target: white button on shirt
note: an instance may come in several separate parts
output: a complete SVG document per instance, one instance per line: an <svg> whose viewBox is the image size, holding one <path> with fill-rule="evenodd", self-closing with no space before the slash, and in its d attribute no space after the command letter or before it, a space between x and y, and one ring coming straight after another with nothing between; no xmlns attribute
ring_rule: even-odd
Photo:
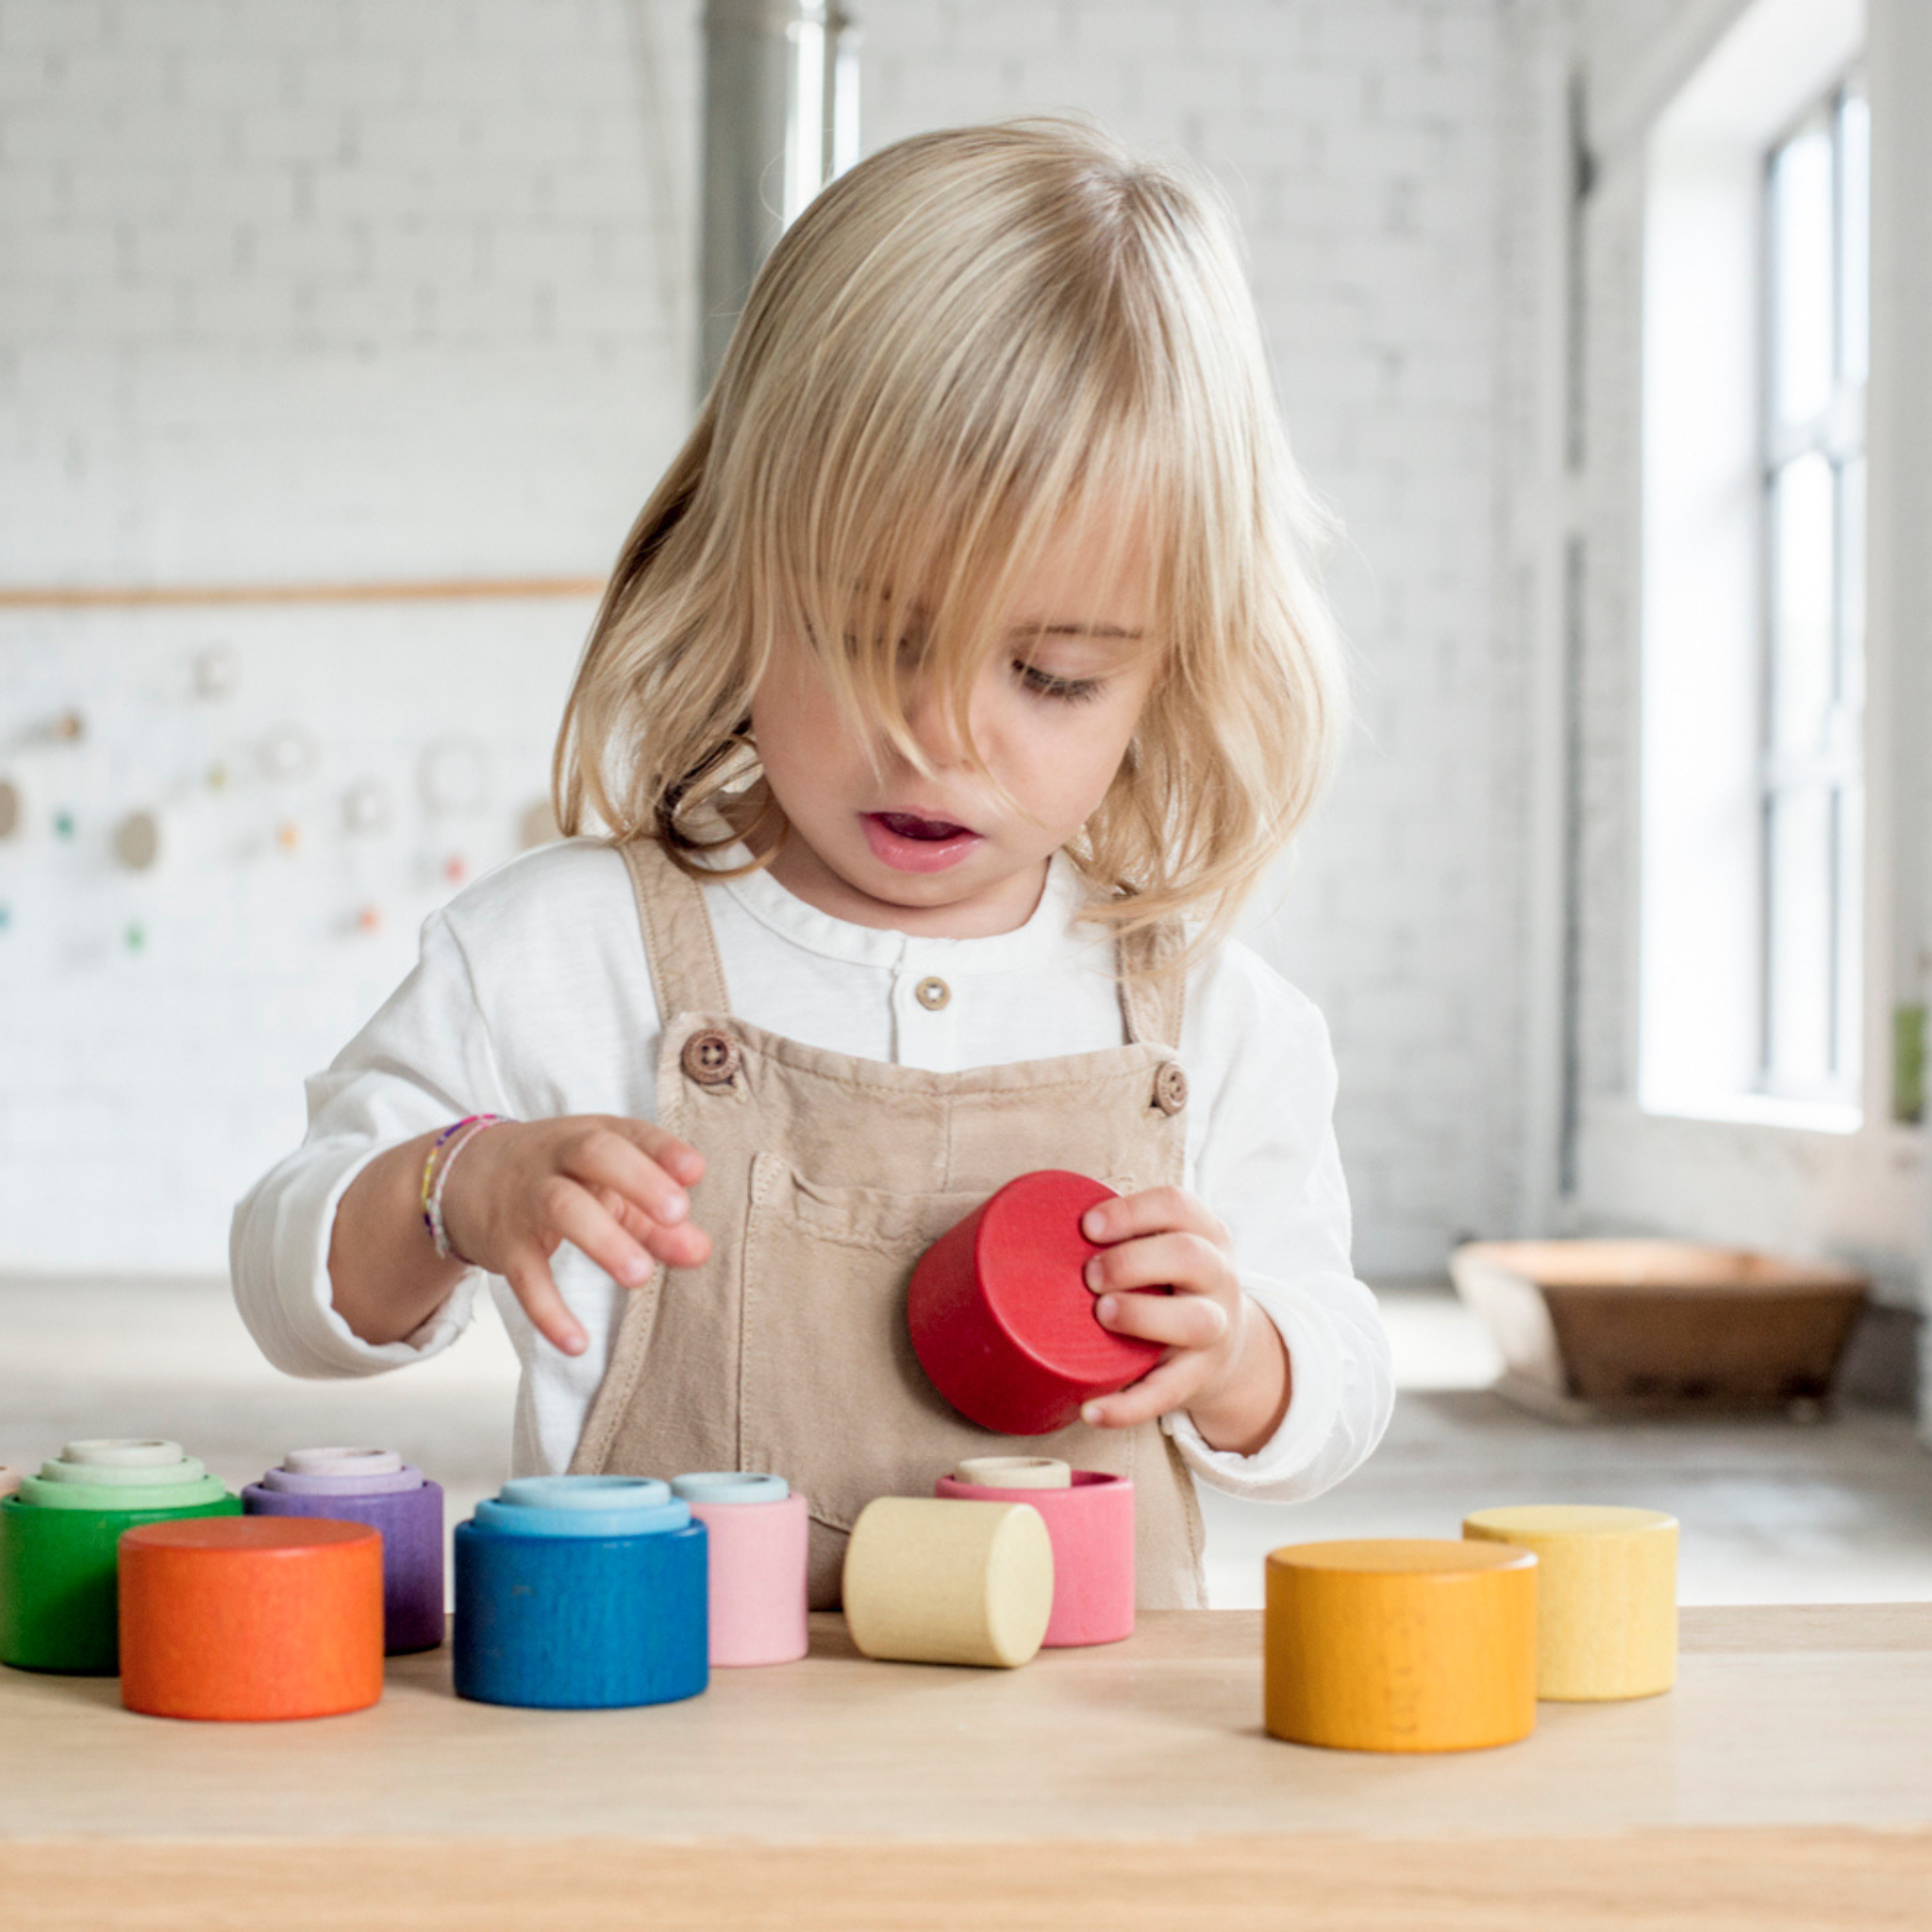
<svg viewBox="0 0 1932 1932"><path fill-rule="evenodd" d="M270 1360L297 1375L355 1376L400 1367L450 1345L468 1323L480 1272L407 1341L374 1346L354 1336L332 1307L325 1257L336 1205L354 1175L375 1153L472 1111L530 1119L579 1112L655 1119L655 1068L661 1029L625 863L601 841L573 841L528 854L477 881L425 924L419 965L325 1073L308 1081L309 1128L302 1147L270 1172L236 1209L231 1268L240 1310ZM1393 1396L1390 1352L1372 1297L1352 1275L1347 1200L1331 1126L1335 1072L1320 1013L1245 947L1228 944L1191 974L1179 1053L1188 1075L1186 1182L1228 1226L1244 1287L1280 1329L1291 1358L1292 1400L1276 1436L1251 1457L1209 1450L1184 1413L1165 1419L1191 1469L1214 1487L1285 1502L1318 1494L1356 1468L1380 1439ZM833 1051L941 1073L1114 1047L1124 1036L1109 939L1075 918L1084 886L1071 861L1057 858L1035 914L1016 931L982 939L943 940L849 924L800 902L763 872L705 887L732 1009L756 1026ZM517 1475L567 1468L613 1342L625 1291L567 1244L553 1261L558 1289L591 1337L585 1355L567 1358L538 1337L504 1282L491 1283L524 1367L510 1459Z"/></svg>

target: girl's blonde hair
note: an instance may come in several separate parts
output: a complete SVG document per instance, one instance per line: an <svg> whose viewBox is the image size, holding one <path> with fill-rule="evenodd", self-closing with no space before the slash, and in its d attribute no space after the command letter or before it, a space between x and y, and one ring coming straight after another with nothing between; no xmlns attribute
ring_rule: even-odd
<svg viewBox="0 0 1932 1932"><path fill-rule="evenodd" d="M1184 912L1218 934L1312 808L1339 748L1346 703L1339 643L1308 560L1324 523L1289 455L1231 221L1212 185L1175 165L1139 159L1084 122L1040 120L924 134L885 148L828 186L781 239L760 273L693 432L634 525L603 598L557 741L553 784L560 826L657 838L689 872L758 819L782 837L783 818L760 779L748 700L781 633L814 650L845 721L926 767L902 705L908 650L963 726L967 695L990 651L1015 648L1000 627L1012 590L1073 514L1094 513L1151 568L1160 665L1123 767L1072 851L1092 887L1090 913L1124 932Z"/></svg>

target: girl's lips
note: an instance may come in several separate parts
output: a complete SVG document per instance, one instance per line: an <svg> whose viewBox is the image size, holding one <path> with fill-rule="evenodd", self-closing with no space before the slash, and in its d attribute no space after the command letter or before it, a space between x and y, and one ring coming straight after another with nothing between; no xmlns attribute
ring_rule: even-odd
<svg viewBox="0 0 1932 1932"><path fill-rule="evenodd" d="M930 821L908 814L891 812L868 812L860 815L870 850L878 861L899 871L924 873L941 871L962 860L980 841L980 835L946 821Z"/></svg>

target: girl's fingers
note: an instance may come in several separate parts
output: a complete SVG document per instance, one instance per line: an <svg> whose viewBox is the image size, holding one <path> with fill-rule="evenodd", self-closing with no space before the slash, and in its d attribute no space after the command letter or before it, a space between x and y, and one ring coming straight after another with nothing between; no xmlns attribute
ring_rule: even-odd
<svg viewBox="0 0 1932 1932"><path fill-rule="evenodd" d="M564 1355L579 1356L587 1345L588 1338L568 1308L558 1291L543 1252L535 1249L521 1256L505 1269L505 1277L537 1330Z"/></svg>
<svg viewBox="0 0 1932 1932"><path fill-rule="evenodd" d="M1163 1296L1132 1291L1104 1296L1096 1305L1096 1317L1104 1327L1113 1333L1148 1341L1169 1348L1197 1350L1210 1348L1226 1335L1229 1324L1227 1313L1219 1302L1206 1296Z"/></svg>
<svg viewBox="0 0 1932 1932"><path fill-rule="evenodd" d="M1199 1357L1189 1354L1158 1364L1146 1376L1113 1395L1084 1404L1080 1419L1093 1427L1129 1427L1150 1421L1184 1406L1199 1385L1202 1374Z"/></svg>
<svg viewBox="0 0 1932 1932"><path fill-rule="evenodd" d="M684 1221L690 1210L689 1195L678 1182L627 1136L609 1127L594 1126L565 1142L558 1155L560 1167L572 1179L594 1191L608 1191L633 1203L654 1221L666 1225ZM665 1135L664 1140L674 1149L681 1145Z"/></svg>
<svg viewBox="0 0 1932 1932"><path fill-rule="evenodd" d="M585 1188L566 1176L554 1174L540 1186L538 1202L543 1247L553 1251L558 1239L568 1241L596 1265L624 1286L638 1287L649 1276L652 1259L646 1247L627 1234Z"/></svg>
<svg viewBox="0 0 1932 1932"><path fill-rule="evenodd" d="M608 1130L632 1144L659 1167L675 1183L686 1187L694 1186L702 1176L706 1165L702 1154L655 1124L627 1118L611 1117L607 1124Z"/></svg>
<svg viewBox="0 0 1932 1932"><path fill-rule="evenodd" d="M1197 1234L1173 1231L1131 1240L1089 1257L1082 1274L1087 1286L1095 1292L1171 1286L1191 1295L1217 1292L1235 1286L1235 1276L1226 1253Z"/></svg>
<svg viewBox="0 0 1932 1932"><path fill-rule="evenodd" d="M649 1226L640 1237L641 1243L649 1253L670 1267L691 1267L700 1264L708 1257L711 1247L710 1239L705 1231L689 1223L682 1223L671 1227Z"/></svg>
<svg viewBox="0 0 1932 1932"><path fill-rule="evenodd" d="M1100 1202L1083 1216L1080 1228L1089 1240L1111 1243L1171 1231L1190 1232L1224 1250L1230 1247L1229 1232L1200 1198L1183 1188L1162 1187Z"/></svg>

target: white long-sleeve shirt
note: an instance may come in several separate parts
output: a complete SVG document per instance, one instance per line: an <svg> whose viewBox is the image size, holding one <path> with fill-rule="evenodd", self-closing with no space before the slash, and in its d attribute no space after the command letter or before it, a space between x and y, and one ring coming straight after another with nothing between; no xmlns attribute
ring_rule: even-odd
<svg viewBox="0 0 1932 1932"><path fill-rule="evenodd" d="M405 1341L377 1346L357 1338L333 1307L326 1258L337 1204L358 1170L382 1151L475 1111L526 1119L595 1112L656 1120L655 1073L661 1029L626 866L601 841L575 841L533 851L481 878L425 923L418 966L325 1073L308 1082L308 1134L238 1206L230 1237L233 1285L242 1317L271 1362L298 1376L354 1376L394 1369L447 1348L468 1324L482 1274L473 1270L440 1310ZM1291 1356L1292 1398L1276 1435L1251 1457L1210 1450L1183 1412L1164 1420L1191 1468L1212 1486L1252 1497L1292 1502L1322 1492L1357 1467L1380 1439L1393 1400L1391 1355L1373 1298L1351 1272L1349 1207L1331 1124L1336 1073L1320 1012L1246 948L1230 942L1191 973L1179 1052L1189 1078L1185 1182L1229 1227L1243 1286L1277 1325ZM756 1025L829 1051L941 1072L1110 1048L1124 1039L1109 940L1077 916L1083 882L1062 856L1027 924L1004 935L953 941L844 924L801 902L764 872L704 885L733 1012ZM553 1260L558 1288L590 1338L583 1355L568 1357L542 1341L502 1279L490 1283L523 1365L510 1459L518 1475L566 1470L613 1345L626 1291L567 1242ZM919 980L939 974L954 995L936 1012L913 997Z"/></svg>

